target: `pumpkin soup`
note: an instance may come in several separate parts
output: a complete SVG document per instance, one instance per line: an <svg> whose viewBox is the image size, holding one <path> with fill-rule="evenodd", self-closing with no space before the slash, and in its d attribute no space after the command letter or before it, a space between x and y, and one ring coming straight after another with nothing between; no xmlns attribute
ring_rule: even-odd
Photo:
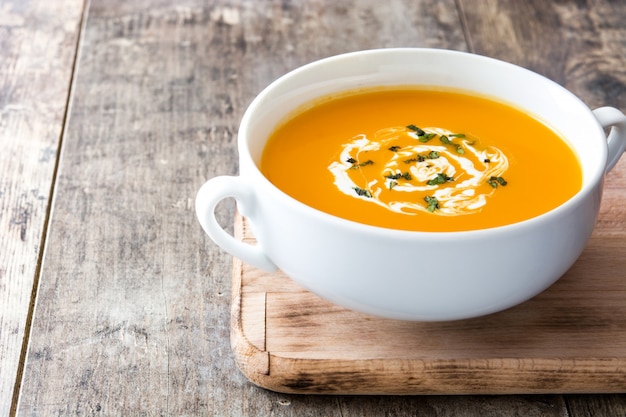
<svg viewBox="0 0 626 417"><path fill-rule="evenodd" d="M262 155L261 170L272 183L292 197L316 209L357 222L395 229L419 231L457 231L481 229L510 224L537 216L558 206L578 192L582 183L582 173L575 154L560 136L538 120L515 108L486 98L455 91L424 89L380 89L345 93L315 101L280 125L269 139Z"/></svg>

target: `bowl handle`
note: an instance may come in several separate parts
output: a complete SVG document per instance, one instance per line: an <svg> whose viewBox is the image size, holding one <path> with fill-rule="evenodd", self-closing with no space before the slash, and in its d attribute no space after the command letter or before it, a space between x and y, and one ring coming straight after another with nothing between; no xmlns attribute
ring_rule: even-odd
<svg viewBox="0 0 626 417"><path fill-rule="evenodd" d="M238 240L224 230L217 221L215 214L215 209L218 203L226 198L234 198L242 214L254 211L255 203L255 196L252 188L239 177L229 176L219 176L208 180L197 193L195 206L198 219L203 229L215 243L232 255L256 267L268 272L273 272L278 268L266 255L261 244L251 245Z"/></svg>
<svg viewBox="0 0 626 417"><path fill-rule="evenodd" d="M607 138L608 146L608 155L606 172L610 171L618 161L626 149L626 117L622 112L615 108L611 107L602 107L594 110L592 112L604 129L611 128Z"/></svg>

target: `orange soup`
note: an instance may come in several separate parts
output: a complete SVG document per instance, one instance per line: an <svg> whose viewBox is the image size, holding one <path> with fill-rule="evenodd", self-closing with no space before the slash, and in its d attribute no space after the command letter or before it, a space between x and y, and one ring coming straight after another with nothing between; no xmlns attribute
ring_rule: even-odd
<svg viewBox="0 0 626 417"><path fill-rule="evenodd" d="M412 231L462 231L489 228L514 223L540 215L562 204L581 189L582 172L575 153L559 135L537 119L506 104L461 92L423 89L380 89L350 92L318 100L286 120L270 137L262 154L261 171L277 187L294 198L312 207L339 217L375 226Z"/></svg>

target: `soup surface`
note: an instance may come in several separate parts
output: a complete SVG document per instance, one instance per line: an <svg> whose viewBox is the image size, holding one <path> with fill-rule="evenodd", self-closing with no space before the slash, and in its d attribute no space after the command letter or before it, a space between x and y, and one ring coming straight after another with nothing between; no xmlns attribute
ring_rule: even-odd
<svg viewBox="0 0 626 417"><path fill-rule="evenodd" d="M375 226L414 231L459 231L489 228L514 223L540 215L562 204L581 189L582 173L576 155L559 135L535 118L506 104L461 92L423 89L380 89L350 92L317 100L295 114L273 132L266 145L261 159L261 171L275 185L289 195L314 208L347 219Z"/></svg>

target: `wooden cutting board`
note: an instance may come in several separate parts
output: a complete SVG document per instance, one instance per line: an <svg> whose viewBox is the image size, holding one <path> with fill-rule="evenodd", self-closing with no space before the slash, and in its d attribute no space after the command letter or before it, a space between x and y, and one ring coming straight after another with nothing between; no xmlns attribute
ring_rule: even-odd
<svg viewBox="0 0 626 417"><path fill-rule="evenodd" d="M235 259L233 273L231 344L240 369L254 384L271 390L288 393L341 394L493 394L548 393L605 393L626 392L626 251L624 199L617 199L615 193L608 195L609 203L604 203L602 218L619 217L621 224L601 219L589 245L573 268L553 286L530 301L505 311L480 318L442 323L416 323L377 318L338 307L303 289L282 273L265 273ZM244 218L236 218L236 235L244 241L255 242Z"/></svg>

